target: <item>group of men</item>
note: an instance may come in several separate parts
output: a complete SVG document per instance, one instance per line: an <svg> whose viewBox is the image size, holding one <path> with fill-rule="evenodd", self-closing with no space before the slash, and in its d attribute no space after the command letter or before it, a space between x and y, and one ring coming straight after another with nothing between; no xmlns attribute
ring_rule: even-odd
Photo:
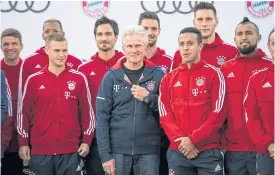
<svg viewBox="0 0 275 175"><path fill-rule="evenodd" d="M25 60L20 58L20 53L23 48L22 37L17 29L5 29L1 35L1 48L5 57L1 62L1 69L5 72L7 81L5 81L11 100L12 113L1 114L1 130L1 146L5 152L2 161L2 175L34 174L39 175L80 175L84 173L91 175L109 174L114 175L174 175L178 174L195 175L248 175L270 175L274 173L274 44L275 37L274 29L269 33L268 46L273 59L267 58L266 54L257 46L261 38L258 26L246 17L236 26L234 39L236 47L225 43L215 31L218 21L217 13L213 4L206 2L199 2L194 11L194 27L188 27L181 30L178 37L178 50L172 60L162 48L157 47L157 40L161 30L159 17L154 13L145 12L140 15L137 27L129 28L122 36L122 53L114 48L119 35L119 28L117 22L104 16L95 22L94 37L99 51L83 64L79 59L69 54L68 45L61 22L55 19L44 21L42 37L46 44Z"/></svg>

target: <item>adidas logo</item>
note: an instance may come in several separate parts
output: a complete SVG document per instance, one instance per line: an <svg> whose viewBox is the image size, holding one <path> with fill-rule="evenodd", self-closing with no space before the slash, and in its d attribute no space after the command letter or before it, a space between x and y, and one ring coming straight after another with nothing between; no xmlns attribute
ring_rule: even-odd
<svg viewBox="0 0 275 175"><path fill-rule="evenodd" d="M43 85L41 85L39 89L45 89L45 86Z"/></svg>
<svg viewBox="0 0 275 175"><path fill-rule="evenodd" d="M269 88L273 86L268 82L267 82L261 87L264 88Z"/></svg>
<svg viewBox="0 0 275 175"><path fill-rule="evenodd" d="M174 85L173 87L178 87L182 86L182 85L178 80Z"/></svg>
<svg viewBox="0 0 275 175"><path fill-rule="evenodd" d="M222 170L221 166L218 164L215 169L215 172L220 171Z"/></svg>
<svg viewBox="0 0 275 175"><path fill-rule="evenodd" d="M236 77L235 76L233 72L232 72L230 73L229 73L227 77L230 78Z"/></svg>
<svg viewBox="0 0 275 175"><path fill-rule="evenodd" d="M89 74L91 75L95 75L94 71L93 71Z"/></svg>
<svg viewBox="0 0 275 175"><path fill-rule="evenodd" d="M39 64L34 67L36 68L41 68L41 66Z"/></svg>

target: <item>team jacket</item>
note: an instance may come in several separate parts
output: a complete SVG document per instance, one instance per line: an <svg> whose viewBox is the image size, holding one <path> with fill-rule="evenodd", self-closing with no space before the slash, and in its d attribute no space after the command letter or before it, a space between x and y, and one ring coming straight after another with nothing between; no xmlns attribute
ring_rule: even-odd
<svg viewBox="0 0 275 175"><path fill-rule="evenodd" d="M124 56L123 53L120 52L116 50L115 53L115 54L112 58L107 61L105 61L98 56L98 53L92 56L90 61L79 66L78 71L82 72L86 77L88 81L91 95L91 99L94 110L95 108L95 102L98 91L100 84L101 81L103 77L108 70L109 69L114 66L119 59Z"/></svg>
<svg viewBox="0 0 275 175"><path fill-rule="evenodd" d="M30 75L39 71L49 64L49 62L48 55L44 52L45 47L42 47L39 49L33 54L25 59L22 64L19 77L19 99L21 102L22 96L22 94L25 83L27 79ZM83 63L82 62L82 61L75 57L71 55L68 55L67 61L66 65L71 68L77 70L78 66Z"/></svg>
<svg viewBox="0 0 275 175"><path fill-rule="evenodd" d="M148 90L150 102L147 104L134 98L131 92L132 85L123 70L122 65L126 60L125 58L119 60L115 66L106 73L101 83L96 101L97 120L96 125L96 137L97 137L99 153L102 163L112 159L112 153L127 154L127 155L150 154L158 154L160 147L160 129L158 111L158 98L159 84L164 74L161 69L145 59L144 60L145 65L144 70L139 80L138 84Z"/></svg>
<svg viewBox="0 0 275 175"><path fill-rule="evenodd" d="M22 59L19 60L18 64L14 66L10 66L5 63L4 59L2 59L1 62L1 68L5 73L10 89L10 93L12 100L12 115L8 117L8 121L6 122L5 123L3 127L5 128L6 132L5 134L2 134L2 141L5 140L7 141L6 152L18 152L18 147L17 132L16 125L17 109L18 89L19 76L20 68L22 63ZM10 133L12 134L7 134Z"/></svg>
<svg viewBox="0 0 275 175"><path fill-rule="evenodd" d="M212 65L217 66L215 67L220 68L224 63L230 59L234 58L238 51L237 50L234 46L231 45L224 42L217 33L216 33L214 42L210 44L204 44L203 48L201 52L201 59ZM182 60L181 56L179 51L177 51L174 56L172 66L172 70L176 68L181 64Z"/></svg>
<svg viewBox="0 0 275 175"><path fill-rule="evenodd" d="M274 105L275 107L274 98L274 64L270 63L267 67L257 73L250 78L247 89L244 101L244 105L246 121L248 131L252 140L256 147L256 153L263 154L268 156L270 155L267 149L270 144L274 142Z"/></svg>
<svg viewBox="0 0 275 175"><path fill-rule="evenodd" d="M266 67L266 65L270 63L271 59L266 58L265 54L262 50L258 49L257 53L252 56L241 57L238 53L235 58L225 63L221 68L225 78L227 87L227 99L226 103L227 115L227 124L225 133L225 137L227 142L226 149L230 151L246 151L251 152L256 150L250 138L247 130L245 126L246 126L243 104L244 98L245 93L248 81L251 76L258 71Z"/></svg>
<svg viewBox="0 0 275 175"><path fill-rule="evenodd" d="M157 48L157 50L154 56L150 57L152 58L146 58L150 61L161 68L164 72L165 73L169 72L171 68L172 58L170 56L166 55L165 51L163 49Z"/></svg>
<svg viewBox="0 0 275 175"><path fill-rule="evenodd" d="M61 74L57 76L50 72L46 66L44 69L30 76L27 80L24 89L22 106L20 106L22 113L19 113L17 122L19 145L24 146L28 145L29 138L32 147L31 151L33 155L47 155L66 154L76 152L81 142L84 143L91 144L92 139L95 126L95 120L91 103L91 98L86 78L83 74L68 67Z"/></svg>
<svg viewBox="0 0 275 175"><path fill-rule="evenodd" d="M3 154L7 149L12 138L12 118L13 114L12 111L13 111L12 107L12 103L11 90L7 80L4 73L1 69L1 84L4 83L4 87L2 84L1 86L1 133L0 131L1 135L1 158L3 158ZM2 100L2 98L5 98L5 101ZM5 109L3 108L4 106L2 105L5 105ZM5 104L2 103L4 102ZM2 122L3 119L3 124Z"/></svg>
<svg viewBox="0 0 275 175"><path fill-rule="evenodd" d="M178 151L179 142L175 142L176 139L180 137L189 137L191 141L199 151L202 151L214 148L219 148L219 140L220 136L219 132L225 120L225 117L223 107L226 87L223 75L217 68L203 61L197 63L192 65L190 69L188 68L186 64L181 64L178 68L167 74L166 74L161 82L160 89L159 105L160 122L171 143L169 148Z"/></svg>

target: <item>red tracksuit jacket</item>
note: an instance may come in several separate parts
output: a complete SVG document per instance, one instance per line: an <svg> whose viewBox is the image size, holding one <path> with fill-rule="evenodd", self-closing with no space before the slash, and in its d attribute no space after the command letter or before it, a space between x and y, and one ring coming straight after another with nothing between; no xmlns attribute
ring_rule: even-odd
<svg viewBox="0 0 275 175"><path fill-rule="evenodd" d="M7 90L8 108L8 114L7 118L1 127L1 143L0 141L1 147L1 153L6 151L9 146L10 142L12 138L13 132L12 133L13 128L12 123L13 119L13 115L12 102L11 91L10 87L8 83L8 81L5 77L5 79ZM2 154L1 155L2 157Z"/></svg>
<svg viewBox="0 0 275 175"><path fill-rule="evenodd" d="M251 77L248 85L245 97L244 104L247 128L251 138L254 143L256 147L256 153L263 154L268 156L270 155L267 149L270 144L274 142L274 105L275 107L274 98L274 64L271 62L268 66L261 71Z"/></svg>
<svg viewBox="0 0 275 175"><path fill-rule="evenodd" d="M61 74L57 76L50 72L46 66L44 69L30 76L27 80L24 88L23 101L21 108L22 113L19 113L17 124L19 136L19 145L22 146L28 145L29 138L32 149L32 155L47 155L66 154L76 152L81 142L90 144L94 134L95 120L91 103L91 98L87 80L83 74L68 67Z"/></svg>
<svg viewBox="0 0 275 175"><path fill-rule="evenodd" d="M42 47L39 49L33 54L25 59L22 64L20 72L19 81L19 98L21 99L22 94L21 94L23 91L24 85L27 79L30 75L39 71L49 64L49 62L48 55L44 52L45 47ZM68 55L67 61L66 65L71 68L77 70L77 69L80 64L82 64L82 61L75 57L71 55Z"/></svg>
<svg viewBox="0 0 275 175"><path fill-rule="evenodd" d="M235 56L238 52L238 50L233 46L224 42L217 33L216 33L214 42L210 44L204 44L204 46L201 52L201 59L212 65L213 65L219 68L227 61L230 59L234 58ZM181 56L179 51L177 51L174 56L172 66L172 70L176 68L181 64L182 60Z"/></svg>
<svg viewBox="0 0 275 175"><path fill-rule="evenodd" d="M90 61L79 66L78 71L82 72L86 77L88 81L91 95L91 99L94 110L95 108L95 104L96 98L101 81L103 77L108 70L109 68L113 67L120 58L124 56L123 53L120 52L116 50L115 53L115 54L112 58L107 61L105 61L98 56L98 53L92 56Z"/></svg>
<svg viewBox="0 0 275 175"><path fill-rule="evenodd" d="M189 137L192 143L196 146L199 151L202 151L214 148L219 148L219 140L220 136L219 131L221 129L225 119L223 107L225 92L225 82L222 73L215 67L201 60L199 63L192 65L190 69L185 64L181 64L178 68L165 75L160 86L159 104L160 122L171 143L170 145L171 149L178 150L179 142L175 142L174 140L180 137Z"/></svg>
<svg viewBox="0 0 275 175"><path fill-rule="evenodd" d="M166 53L163 49L157 48L157 50L155 54L155 55L148 59L149 58L145 58L147 59L153 63L161 68L164 72L165 73L169 72L171 68L172 58L168 55L166 55Z"/></svg>
<svg viewBox="0 0 275 175"><path fill-rule="evenodd" d="M227 62L220 68L223 73L226 81L227 91L226 103L227 115L227 124L226 128L225 135L227 142L226 149L230 151L245 151L252 152L256 150L250 138L247 130L245 126L246 126L243 104L244 97L248 81L251 76L256 72L264 68L268 64L270 63L271 59L266 58L265 55L266 55L262 50L258 49L258 51L255 55L251 56L241 57L238 53L235 58Z"/></svg>
<svg viewBox="0 0 275 175"><path fill-rule="evenodd" d="M17 133L16 124L17 110L18 90L18 85L20 68L22 63L22 58L18 63L18 64L14 66L10 66L5 63L4 59L2 59L1 62L1 68L5 73L10 89L12 101L12 116L8 117L8 119L3 126L4 127L2 131L5 130L5 134L3 134L2 141L3 144L4 139L7 143L7 147L5 144L6 152L18 152L18 146Z"/></svg>

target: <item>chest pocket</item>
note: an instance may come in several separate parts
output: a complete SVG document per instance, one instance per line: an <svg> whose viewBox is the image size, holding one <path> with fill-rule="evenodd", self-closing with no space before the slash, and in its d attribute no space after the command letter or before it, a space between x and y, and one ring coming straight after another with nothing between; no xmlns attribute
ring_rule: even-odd
<svg viewBox="0 0 275 175"><path fill-rule="evenodd" d="M227 93L231 93L242 92L243 90L243 86L244 82L243 77L244 76L246 75L237 75L237 73L235 72L231 72L226 75L223 76L225 76L226 84L227 90L226 88Z"/></svg>
<svg viewBox="0 0 275 175"><path fill-rule="evenodd" d="M273 83L271 86L271 83L267 82L266 82L262 84L258 87L260 90L258 92L259 95L257 97L259 102L265 103L269 102L273 102L274 104L274 90Z"/></svg>

